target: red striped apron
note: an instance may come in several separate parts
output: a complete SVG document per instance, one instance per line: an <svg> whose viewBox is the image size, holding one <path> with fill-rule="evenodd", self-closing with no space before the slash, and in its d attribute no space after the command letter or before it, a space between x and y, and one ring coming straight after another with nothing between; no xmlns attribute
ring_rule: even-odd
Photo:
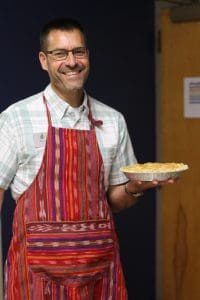
<svg viewBox="0 0 200 300"><path fill-rule="evenodd" d="M47 140L43 158L39 171L31 185L21 196L18 200L14 215L13 226L13 235L5 267L5 300L127 300L127 295L119 255L118 244L111 213L107 200L104 185L104 174L102 157L99 150L94 127L95 122L90 111L89 118L91 126L90 130L79 130L53 127L47 105L44 98L48 119L48 129Z"/></svg>

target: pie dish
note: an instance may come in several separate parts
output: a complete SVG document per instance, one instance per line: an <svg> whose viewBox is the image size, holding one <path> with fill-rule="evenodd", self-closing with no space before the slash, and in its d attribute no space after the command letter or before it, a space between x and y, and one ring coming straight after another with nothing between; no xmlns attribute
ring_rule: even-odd
<svg viewBox="0 0 200 300"><path fill-rule="evenodd" d="M173 162L169 163L168 162L164 163L156 162L146 162L148 163L130 165L121 167L120 170L121 171L125 174L128 179L135 180L148 181L157 180L161 181L166 180L171 178L172 179L179 177L182 172L188 169L188 165L187 165L183 163L177 163Z"/></svg>

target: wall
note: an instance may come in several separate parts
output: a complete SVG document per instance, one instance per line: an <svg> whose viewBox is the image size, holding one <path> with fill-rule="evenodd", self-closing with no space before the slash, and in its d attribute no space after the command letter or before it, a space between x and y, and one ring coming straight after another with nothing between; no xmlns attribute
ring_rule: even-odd
<svg viewBox="0 0 200 300"><path fill-rule="evenodd" d="M154 5L153 0L146 2L142 0L134 5L128 0L121 2L109 2L103 0L95 3L91 1L60 2L46 1L34 2L34 6L24 1L19 3L8 1L1 5L0 17L1 49L1 76L0 86L1 110L17 100L37 92L44 88L48 81L48 77L40 68L37 57L39 49L38 36L41 25L53 17L67 16L78 18L87 29L91 58L91 73L87 85L87 89L90 94L121 111L125 115L138 160L142 162L155 160L155 101L154 78ZM116 225L119 237L122 258L130 300L134 299L141 300L155 300L155 196L154 191L148 191L136 206L115 216ZM3 208L2 219L3 256L5 260L11 232L12 213L14 205L8 190Z"/></svg>

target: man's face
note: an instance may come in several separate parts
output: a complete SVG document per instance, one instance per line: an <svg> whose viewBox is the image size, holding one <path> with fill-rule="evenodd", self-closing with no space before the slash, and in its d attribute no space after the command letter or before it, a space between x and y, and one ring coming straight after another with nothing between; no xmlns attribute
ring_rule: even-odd
<svg viewBox="0 0 200 300"><path fill-rule="evenodd" d="M58 95L65 99L68 94L73 91L82 89L87 79L89 72L89 56L88 51L85 56L74 55L72 52L68 52L67 58L59 60L52 54L49 54L45 52L40 52L39 57L41 64L42 68L48 72L53 89L58 93ZM70 31L66 31L54 30L49 33L47 41L47 51L57 50L62 49L70 50L81 47L86 47L85 42L83 34L79 30L75 29Z"/></svg>

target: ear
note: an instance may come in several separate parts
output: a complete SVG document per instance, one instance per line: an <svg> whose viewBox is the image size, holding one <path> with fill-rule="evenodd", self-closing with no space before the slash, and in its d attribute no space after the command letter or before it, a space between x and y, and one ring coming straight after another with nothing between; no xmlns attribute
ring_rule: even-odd
<svg viewBox="0 0 200 300"><path fill-rule="evenodd" d="M48 71L48 69L47 58L44 52L40 51L39 54L39 58L42 69Z"/></svg>

